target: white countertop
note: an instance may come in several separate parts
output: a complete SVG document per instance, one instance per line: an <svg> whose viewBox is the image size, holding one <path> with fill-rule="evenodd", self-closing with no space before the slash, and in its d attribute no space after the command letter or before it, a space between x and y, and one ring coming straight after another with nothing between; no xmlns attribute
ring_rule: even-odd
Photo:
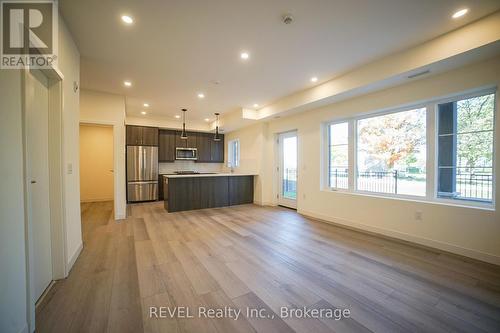
<svg viewBox="0 0 500 333"><path fill-rule="evenodd" d="M172 178L180 178L199 177L211 177L232 176L256 176L255 174L239 173L214 173L212 174L164 174L163 177Z"/></svg>

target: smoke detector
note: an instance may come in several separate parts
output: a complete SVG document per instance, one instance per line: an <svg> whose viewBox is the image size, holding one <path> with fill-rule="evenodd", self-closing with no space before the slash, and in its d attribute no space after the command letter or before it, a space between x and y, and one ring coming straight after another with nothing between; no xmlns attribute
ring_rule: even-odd
<svg viewBox="0 0 500 333"><path fill-rule="evenodd" d="M282 17L282 18L283 23L286 24L291 24L293 21L293 16L289 14L287 14Z"/></svg>

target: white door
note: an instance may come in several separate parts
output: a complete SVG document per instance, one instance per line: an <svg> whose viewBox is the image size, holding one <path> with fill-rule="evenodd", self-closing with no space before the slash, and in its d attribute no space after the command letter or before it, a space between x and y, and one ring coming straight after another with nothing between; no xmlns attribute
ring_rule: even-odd
<svg viewBox="0 0 500 333"><path fill-rule="evenodd" d="M298 143L297 132L293 131L279 134L278 142L279 144L279 165L278 169L279 175L279 188L278 201L279 205L285 206L291 208L296 208L297 206L296 200L297 196L297 161Z"/></svg>
<svg viewBox="0 0 500 333"><path fill-rule="evenodd" d="M39 70L32 70L28 75L26 87L27 91L26 110L26 143L27 163L28 209L28 216L32 230L33 244L32 261L34 292L33 301L37 301L52 281L51 233L49 197L48 125L48 112L49 108L48 93L48 80Z"/></svg>

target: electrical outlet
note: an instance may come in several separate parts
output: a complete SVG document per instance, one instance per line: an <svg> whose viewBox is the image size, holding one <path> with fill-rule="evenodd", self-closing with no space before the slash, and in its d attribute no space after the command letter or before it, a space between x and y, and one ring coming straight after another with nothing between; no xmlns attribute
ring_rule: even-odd
<svg viewBox="0 0 500 333"><path fill-rule="evenodd" d="M416 211L414 215L415 220L420 221L424 220L423 219L423 215L422 211Z"/></svg>

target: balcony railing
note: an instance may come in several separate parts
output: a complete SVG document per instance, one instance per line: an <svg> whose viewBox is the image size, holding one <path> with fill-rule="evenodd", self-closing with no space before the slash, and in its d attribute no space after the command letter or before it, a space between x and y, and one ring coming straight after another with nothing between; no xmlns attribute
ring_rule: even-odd
<svg viewBox="0 0 500 333"><path fill-rule="evenodd" d="M380 172L370 171L358 172L357 181L357 189L362 191L397 194L418 195L425 196L425 174L413 174L402 171L393 170ZM475 173L470 170L466 173L463 169L456 174L456 192L447 194L440 193L439 196L485 201L491 201L493 190L493 177L491 173ZM335 188L348 189L348 170L344 168L332 168L330 171L330 187Z"/></svg>
<svg viewBox="0 0 500 333"><path fill-rule="evenodd" d="M287 168L284 170L283 185L283 193L284 197L290 198L292 199L296 198L297 184L297 172L296 168Z"/></svg>
<svg viewBox="0 0 500 333"><path fill-rule="evenodd" d="M492 201L492 189L493 179L492 175L482 175L470 174L466 175L462 174L456 176L456 196L459 198L484 199L482 200Z"/></svg>

